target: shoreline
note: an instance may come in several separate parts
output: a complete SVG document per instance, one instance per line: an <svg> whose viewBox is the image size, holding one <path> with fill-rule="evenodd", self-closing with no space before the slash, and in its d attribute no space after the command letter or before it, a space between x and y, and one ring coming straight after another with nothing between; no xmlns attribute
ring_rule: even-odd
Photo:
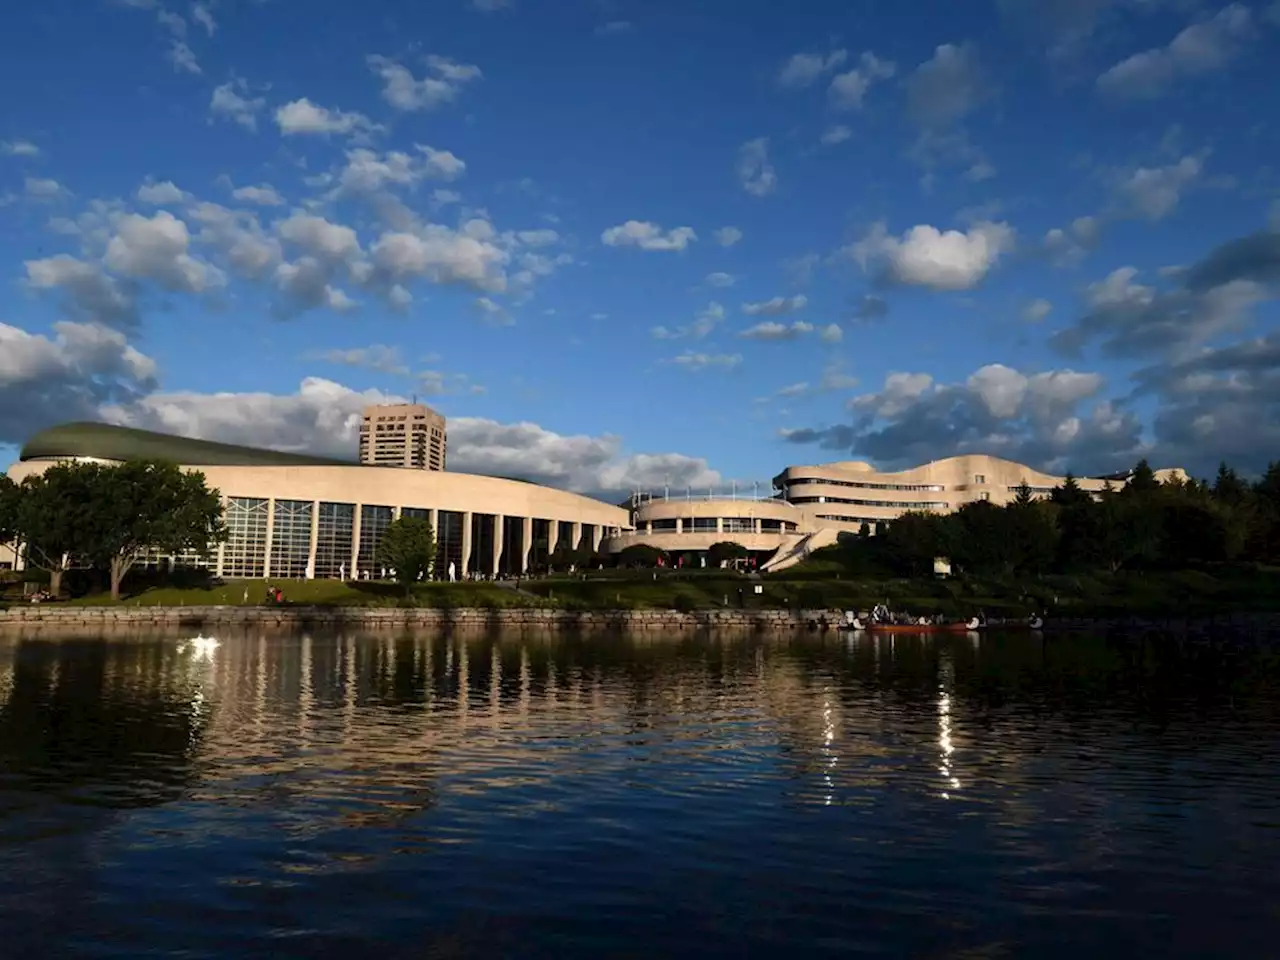
<svg viewBox="0 0 1280 960"><path fill-rule="evenodd" d="M574 610L562 608L480 608L293 606L72 606L29 604L0 609L0 630L29 627L162 627L261 626L306 628L324 626L423 628L531 628L573 630L586 629L640 630L739 629L755 630L837 629L843 612L835 609L707 609L688 612L656 609ZM1045 629L1052 632L1092 630L1118 631L1145 630L1191 633L1222 630L1280 634L1280 613L1234 613L1203 617L1077 617L1050 619Z"/></svg>

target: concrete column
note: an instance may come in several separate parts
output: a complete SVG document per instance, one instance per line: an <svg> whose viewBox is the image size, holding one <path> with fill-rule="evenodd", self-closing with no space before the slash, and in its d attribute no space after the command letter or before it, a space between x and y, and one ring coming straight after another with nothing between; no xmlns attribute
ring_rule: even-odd
<svg viewBox="0 0 1280 960"><path fill-rule="evenodd" d="M402 506L393 506L393 521L398 521L401 517Z"/></svg>
<svg viewBox="0 0 1280 960"><path fill-rule="evenodd" d="M716 517L716 531L718 535L723 532L723 517Z"/></svg>
<svg viewBox="0 0 1280 960"><path fill-rule="evenodd" d="M462 541L460 570L458 571L460 579L464 578L469 571L469 567L472 544L472 528L473 514L469 512L462 512L462 525L461 541Z"/></svg>
<svg viewBox="0 0 1280 960"><path fill-rule="evenodd" d="M560 521L553 519L548 523L548 555L554 554L559 544Z"/></svg>
<svg viewBox="0 0 1280 960"><path fill-rule="evenodd" d="M493 518L493 532L492 573L496 576L499 571L499 566L503 550L504 514L495 514Z"/></svg>
<svg viewBox="0 0 1280 960"><path fill-rule="evenodd" d="M349 579L359 579L359 548L361 528L362 505L358 503L354 505L354 512L352 532L352 540L350 546L350 558L347 566Z"/></svg>
<svg viewBox="0 0 1280 960"><path fill-rule="evenodd" d="M603 526L600 524L594 524L593 529L592 542L591 546L593 552L598 552L603 538Z"/></svg>
<svg viewBox="0 0 1280 960"><path fill-rule="evenodd" d="M272 574L271 563L273 544L275 502L274 498L269 498L268 503L268 514L266 532L266 543L264 557L263 575L264 579L270 579Z"/></svg>
<svg viewBox="0 0 1280 960"><path fill-rule="evenodd" d="M319 514L320 501L313 501L311 507L311 523L307 572L308 579L314 579L316 566L318 538Z"/></svg>
<svg viewBox="0 0 1280 960"><path fill-rule="evenodd" d="M576 550L581 546L582 532L582 523L576 521L572 523L572 549Z"/></svg>
<svg viewBox="0 0 1280 960"><path fill-rule="evenodd" d="M753 521L753 532L757 535L761 534L762 530L762 522L760 518L755 518Z"/></svg>
<svg viewBox="0 0 1280 960"><path fill-rule="evenodd" d="M430 508L428 511L428 521L435 536L438 543L440 535L438 524L438 510L434 508Z"/></svg>
<svg viewBox="0 0 1280 960"><path fill-rule="evenodd" d="M684 532L685 528L684 526L685 522L684 518L676 518L676 525L677 523L676 531L678 534Z"/></svg>
<svg viewBox="0 0 1280 960"><path fill-rule="evenodd" d="M533 530L533 518L524 516L521 520L522 539L520 563L518 569L521 574L527 573L529 569L529 562L532 548Z"/></svg>

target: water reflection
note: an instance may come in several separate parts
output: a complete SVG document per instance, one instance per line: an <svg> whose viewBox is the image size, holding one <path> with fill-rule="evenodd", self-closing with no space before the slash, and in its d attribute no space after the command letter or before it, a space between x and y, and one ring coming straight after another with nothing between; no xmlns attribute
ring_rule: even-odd
<svg viewBox="0 0 1280 960"><path fill-rule="evenodd" d="M1063 957L1099 946L1149 952L1157 924L1164 953L1269 953L1280 816L1280 660L1265 650L991 637L619 638L249 634L221 636L217 647L172 636L103 640L0 640L0 928L11 950L75 953L235 949L259 937L288 935L297 955L437 950L528 955L742 955L743 951L938 953L966 950ZM1225 920L1210 932L1195 921L1205 915Z"/></svg>

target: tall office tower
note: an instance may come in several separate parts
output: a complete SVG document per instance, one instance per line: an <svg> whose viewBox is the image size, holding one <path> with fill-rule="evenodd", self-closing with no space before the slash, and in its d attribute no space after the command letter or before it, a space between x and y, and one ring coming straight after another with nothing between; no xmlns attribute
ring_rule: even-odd
<svg viewBox="0 0 1280 960"><path fill-rule="evenodd" d="M362 464L368 465L444 471L446 463L446 420L441 414L422 404L372 405L364 409L359 436L359 459Z"/></svg>

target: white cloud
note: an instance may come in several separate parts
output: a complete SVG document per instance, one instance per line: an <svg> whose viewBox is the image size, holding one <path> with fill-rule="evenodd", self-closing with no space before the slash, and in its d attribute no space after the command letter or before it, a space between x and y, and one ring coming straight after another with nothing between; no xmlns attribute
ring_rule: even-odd
<svg viewBox="0 0 1280 960"><path fill-rule="evenodd" d="M201 25L205 30L207 36L212 37L216 31L217 25L210 10L208 3L201 2L197 2L192 5L191 12L192 20Z"/></svg>
<svg viewBox="0 0 1280 960"><path fill-rule="evenodd" d="M1184 189L1196 180L1202 171L1201 160L1192 156L1182 157L1178 163L1158 168L1139 168L1127 176L1119 185L1119 192L1129 212L1153 221L1162 219L1177 207Z"/></svg>
<svg viewBox="0 0 1280 960"><path fill-rule="evenodd" d="M925 127L944 126L964 118L984 99L988 92L988 87L978 60L975 48L968 44L959 45L943 44L937 47L933 57L919 66L907 80L908 112L917 123Z"/></svg>
<svg viewBox="0 0 1280 960"><path fill-rule="evenodd" d="M69 193L58 181L48 178L26 177L24 181L24 190L27 197L38 200L53 200L65 196Z"/></svg>
<svg viewBox="0 0 1280 960"><path fill-rule="evenodd" d="M65 254L59 254L45 259L26 261L27 282L36 289L65 291L70 311L94 324L118 327L133 327L138 321L135 298L130 290L124 289L120 283L102 270L101 265L80 260Z"/></svg>
<svg viewBox="0 0 1280 960"><path fill-rule="evenodd" d="M278 206L284 204L284 199L270 184L243 186L232 190L232 196L236 200L261 206Z"/></svg>
<svg viewBox="0 0 1280 960"><path fill-rule="evenodd" d="M601 241L606 245L616 247L634 246L647 251L684 251L689 243L697 240L696 232L690 227L678 227L664 232L659 225L645 221L628 220L623 224L606 229L601 235Z"/></svg>
<svg viewBox="0 0 1280 960"><path fill-rule="evenodd" d="M773 342L794 340L813 331L814 325L803 321L798 321L788 324L772 321L763 321L739 333L741 338Z"/></svg>
<svg viewBox="0 0 1280 960"><path fill-rule="evenodd" d="M834 124L825 129L820 139L821 143L825 145L835 145L849 140L852 136L852 132L851 128L843 124Z"/></svg>
<svg viewBox="0 0 1280 960"><path fill-rule="evenodd" d="M713 233L713 237L716 243L724 247L732 246L739 242L743 237L743 231L736 227L732 226L726 226L717 229Z"/></svg>
<svg viewBox="0 0 1280 960"><path fill-rule="evenodd" d="M178 204L187 199L187 194L179 188L171 181L164 181L159 183L150 182L142 184L136 192L136 197L139 202L151 205L160 206Z"/></svg>
<svg viewBox="0 0 1280 960"><path fill-rule="evenodd" d="M1097 88L1103 94L1123 99L1153 98L1161 95L1177 80L1204 75L1224 68L1239 54L1247 42L1256 36L1257 28L1249 8L1234 2L1220 11L1212 18L1192 25L1180 32L1167 46L1154 48L1135 54L1116 64L1098 77Z"/></svg>
<svg viewBox="0 0 1280 960"><path fill-rule="evenodd" d="M883 224L877 224L867 237L848 248L851 255L866 271L872 263L884 265L887 278L895 282L947 291L967 290L977 286L997 262L1002 254L1013 248L1014 232L1006 223L979 222L965 232L955 230L941 231L930 225L918 225L907 231L900 239L888 235Z"/></svg>
<svg viewBox="0 0 1280 960"><path fill-rule="evenodd" d="M812 85L818 78L842 65L847 58L847 52L843 49L836 49L828 54L798 53L789 58L778 71L776 82L783 89L796 89Z"/></svg>
<svg viewBox="0 0 1280 960"><path fill-rule="evenodd" d="M419 278L440 284L457 283L487 292L502 292L507 284L504 268L510 254L498 245L486 221L474 220L467 222L459 232L438 224L425 225L416 231L384 232L369 250L376 275L389 284Z"/></svg>
<svg viewBox="0 0 1280 960"><path fill-rule="evenodd" d="M559 242L559 234L553 229L540 229L519 231L515 234L519 242L528 246L537 247L549 246Z"/></svg>
<svg viewBox="0 0 1280 960"><path fill-rule="evenodd" d="M260 281L273 274L282 258L281 244L275 237L268 235L255 215L249 212L232 210L214 203L200 202L192 205L187 212L189 219L201 225L196 237L198 243L212 247L237 276Z"/></svg>
<svg viewBox="0 0 1280 960"><path fill-rule="evenodd" d="M482 70L474 65L462 64L441 56L433 55L425 58L429 73L421 79L416 79L408 68L385 56L373 55L367 58L370 69L384 81L383 98L395 108L404 111L428 111L455 101L466 85L482 77Z"/></svg>
<svg viewBox="0 0 1280 960"><path fill-rule="evenodd" d="M507 309L488 296L481 296L474 300L473 305L483 321L493 326L510 326L516 322Z"/></svg>
<svg viewBox="0 0 1280 960"><path fill-rule="evenodd" d="M275 111L275 120L282 135L316 135L327 136L331 134L345 135L369 132L377 128L367 117L360 113L329 109L318 105L304 97L281 106Z"/></svg>
<svg viewBox="0 0 1280 960"><path fill-rule="evenodd" d="M80 419L95 419L100 404L130 400L155 388L156 364L129 344L122 333L97 324L65 322L54 323L52 338L0 323L0 443L20 444L34 431L56 423Z"/></svg>
<svg viewBox="0 0 1280 960"><path fill-rule="evenodd" d="M1054 228L1047 231L1041 247L1056 266L1071 266L1080 262L1097 243L1100 236L1100 226L1096 218L1088 216L1077 218L1066 228Z"/></svg>
<svg viewBox="0 0 1280 960"><path fill-rule="evenodd" d="M715 367L731 369L739 365L742 361L742 356L738 354L709 354L691 351L687 351L672 358L669 362L691 372L696 372Z"/></svg>
<svg viewBox="0 0 1280 960"><path fill-rule="evenodd" d="M40 148L30 141L19 139L20 140L0 141L0 154L11 156L35 158L40 155Z"/></svg>
<svg viewBox="0 0 1280 960"><path fill-rule="evenodd" d="M807 304L807 298L803 293L789 297L776 296L766 301L743 303L741 308L744 314L754 316L758 315L771 316L782 315L803 309Z"/></svg>
<svg viewBox="0 0 1280 960"><path fill-rule="evenodd" d="M631 32L634 28L630 21L610 21L596 28L594 32L596 36L613 36Z"/></svg>
<svg viewBox="0 0 1280 960"><path fill-rule="evenodd" d="M777 184L776 172L769 158L769 138L761 137L746 142L739 148L735 170L739 184L743 190L754 196L761 197L771 194L776 188Z"/></svg>
<svg viewBox="0 0 1280 960"><path fill-rule="evenodd" d="M855 110L861 108L865 94L876 81L892 77L896 71L896 65L892 62L881 60L868 51L861 55L858 67L833 77L828 89L828 96L832 106L838 110Z"/></svg>
<svg viewBox="0 0 1280 960"><path fill-rule="evenodd" d="M723 272L714 272L707 275L704 279L704 283L709 286L721 288L730 287L734 285L736 279L733 275Z"/></svg>
<svg viewBox="0 0 1280 960"><path fill-rule="evenodd" d="M703 339L712 333L725 318L726 311L720 303L712 301L695 316L694 322L686 326L679 326L673 329L663 326L657 326L651 329L651 336L655 339L667 340L688 338Z"/></svg>
<svg viewBox="0 0 1280 960"><path fill-rule="evenodd" d="M322 217L301 213L296 213L277 224L276 231L281 238L302 248L310 254L325 260L337 262L354 260L362 254L356 231L347 226L333 223Z"/></svg>
<svg viewBox="0 0 1280 960"><path fill-rule="evenodd" d="M357 391L325 378L305 378L295 394L170 392L154 394L133 402L111 403L100 414L109 422L213 440L356 459L361 412L366 405L407 401L404 397L375 390ZM720 484L720 476L703 460L676 454L628 454L618 436L561 435L530 422L504 424L483 418L449 417L449 459L451 472L520 477L572 490L615 494L668 481L674 485L712 486Z"/></svg>
<svg viewBox="0 0 1280 960"><path fill-rule="evenodd" d="M176 39L171 42L166 57L176 72L184 72L196 75L201 75L202 71L191 48L185 42Z"/></svg>
<svg viewBox="0 0 1280 960"><path fill-rule="evenodd" d="M210 103L210 113L217 118L232 121L251 131L257 129L257 114L265 107L265 98L249 96L249 86L244 80L237 78L215 88Z"/></svg>
<svg viewBox="0 0 1280 960"><path fill-rule="evenodd" d="M314 354L315 358L330 363L367 369L398 376L408 375L409 369L402 358L399 348L378 344L373 344L366 347L343 349L333 349Z"/></svg>
<svg viewBox="0 0 1280 960"><path fill-rule="evenodd" d="M838 324L832 323L822 327L819 331L819 338L826 343L833 344L842 342L844 335L843 330Z"/></svg>
<svg viewBox="0 0 1280 960"><path fill-rule="evenodd" d="M136 279L148 279L169 290L192 293L199 293L225 284L225 278L218 269L188 254L189 234L186 223L166 211L160 211L150 218L135 214L124 215L118 222L115 234L108 243L103 260L105 266L119 275Z"/></svg>
<svg viewBox="0 0 1280 960"><path fill-rule="evenodd" d="M1022 313L1023 319L1028 322L1035 323L1041 322L1051 313L1053 306L1051 302L1043 298L1033 300L1025 306Z"/></svg>

